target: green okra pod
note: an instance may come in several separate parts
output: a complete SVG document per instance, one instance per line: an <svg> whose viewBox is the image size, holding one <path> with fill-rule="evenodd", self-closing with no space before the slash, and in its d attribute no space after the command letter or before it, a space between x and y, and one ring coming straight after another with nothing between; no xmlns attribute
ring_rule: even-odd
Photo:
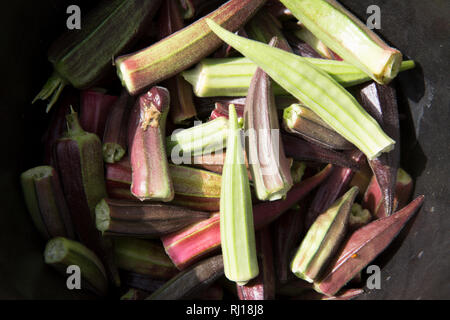
<svg viewBox="0 0 450 320"><path fill-rule="evenodd" d="M170 259L166 254L163 247L159 243L135 238L116 238L114 241L114 251L117 264L120 269L144 275L148 275L155 279L169 279L178 273L178 271L173 264Z"/></svg>
<svg viewBox="0 0 450 320"><path fill-rule="evenodd" d="M108 283L106 276L105 269L99 258L89 249L80 243L63 237L57 237L50 240L45 247L44 256L45 263L49 264L65 275L67 274L67 268L71 266L76 266L80 268L81 278L81 287L82 289L86 288L100 295L107 295Z"/></svg>
<svg viewBox="0 0 450 320"><path fill-rule="evenodd" d="M158 10L161 0L113 0L109 1L102 1L92 10L82 18L82 28L78 30L68 30L51 45L47 58L53 64L54 72L43 88L35 98L33 102L39 99L50 99L47 110L56 102L65 85L70 84L79 89L85 89L93 86L106 75L113 70L110 60L130 47L138 38L148 26L149 21L151 21Z"/></svg>
<svg viewBox="0 0 450 320"><path fill-rule="evenodd" d="M146 87L150 86L179 73L210 54L221 45L221 41L207 26L205 21L207 18L215 21L226 28L234 31L238 29L264 4L265 0L231 0L208 15L198 20L192 24L165 38L149 47L134 53L119 57L115 61L118 74L123 84L132 96L138 93Z"/></svg>
<svg viewBox="0 0 450 320"><path fill-rule="evenodd" d="M324 121L345 138L365 153L368 159L374 159L382 153L393 149L395 142L384 132L376 121L363 109L352 95L327 74L301 57L273 47L237 36L221 27L211 20L207 20L209 26L224 40L252 60L285 89L321 117Z"/></svg>
<svg viewBox="0 0 450 320"><path fill-rule="evenodd" d="M335 52L346 61L358 67L380 84L385 84L392 80L398 74L403 55L396 49L390 47L379 37L371 30L335 0L280 0L305 27L328 47Z"/></svg>
<svg viewBox="0 0 450 320"><path fill-rule="evenodd" d="M186 70L180 74L193 86L194 93L198 97L211 97L224 96L237 97L246 96L249 88L252 77L258 66L250 59L243 57L234 57L230 58L207 58L202 60L192 69ZM371 78L357 67L344 61L331 60L325 59L304 57L303 59L324 71L340 84L344 87L349 87L369 81ZM274 94L278 96L290 95L285 89L275 82L274 85ZM402 62L400 71L405 71L414 67L414 61L409 60Z"/></svg>
<svg viewBox="0 0 450 320"><path fill-rule="evenodd" d="M253 217L252 202L249 183L240 136L241 131L238 126L236 110L232 103L229 107L229 119L230 125L227 142L227 152L222 174L222 181L220 205L220 230L223 259L225 274L227 278L240 284L244 284L256 277L259 273L256 251L255 232L253 221Z"/></svg>
<svg viewBox="0 0 450 320"><path fill-rule="evenodd" d="M341 243L345 236L353 202L358 192L358 187L353 187L339 199L327 210L318 217L308 231L293 259L291 263L291 269L294 274L303 279L311 283L317 278L324 269Z"/></svg>

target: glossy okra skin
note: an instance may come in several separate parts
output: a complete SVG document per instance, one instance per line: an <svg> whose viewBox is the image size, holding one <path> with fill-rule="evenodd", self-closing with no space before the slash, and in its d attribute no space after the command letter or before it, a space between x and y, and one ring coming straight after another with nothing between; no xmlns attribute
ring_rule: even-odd
<svg viewBox="0 0 450 320"><path fill-rule="evenodd" d="M221 175L204 170L178 165L169 164L169 173L173 183L175 195L171 203L178 206L182 206L190 209L203 211L214 212L219 210L220 202ZM130 200L136 200L137 198L133 196L129 190L131 182L131 166L127 158L117 163L106 165L106 176L108 193L111 198L125 199Z"/></svg>
<svg viewBox="0 0 450 320"><path fill-rule="evenodd" d="M36 227L43 237L49 239L55 237L65 237L71 239L75 239L75 233L65 198L64 197L57 172L51 166L40 166L28 170L22 173L20 178L26 206Z"/></svg>
<svg viewBox="0 0 450 320"><path fill-rule="evenodd" d="M217 9L206 17L200 19L172 35L165 38L149 47L134 53L118 57L115 61L118 74L130 94L136 94L143 90L144 88L168 78L184 70L211 53L221 45L221 41L206 25L206 18L211 19L230 30L235 31L241 26L264 4L265 0L231 0Z"/></svg>
<svg viewBox="0 0 450 320"><path fill-rule="evenodd" d="M96 134L101 140L103 136L105 129L107 118L118 97L106 94L101 91L91 90L85 90L81 92L80 113L80 123L84 130L88 132Z"/></svg>
<svg viewBox="0 0 450 320"><path fill-rule="evenodd" d="M303 235L304 225L304 219L307 211L308 203L305 198L299 204L290 209L280 217L273 223L274 250L274 257L277 279L280 283L284 284L293 278L290 268L291 259L295 251L299 244L300 239Z"/></svg>
<svg viewBox="0 0 450 320"><path fill-rule="evenodd" d="M220 214L215 214L210 218L169 235L162 237L163 244L167 253L178 268L183 269L219 248L221 243L220 224ZM293 186L287 194L286 199L260 203L253 205L254 223L255 230L261 229L276 220L298 202L306 196L328 177L331 171L332 166L328 166L315 175L303 180L299 183Z"/></svg>
<svg viewBox="0 0 450 320"><path fill-rule="evenodd" d="M348 191L323 213L317 217L313 224L309 229L294 257L291 263L291 270L297 276L311 283L317 278L326 267L341 243L344 239L352 206L355 198L358 193L358 187L353 187Z"/></svg>
<svg viewBox="0 0 450 320"><path fill-rule="evenodd" d="M159 243L135 238L116 238L114 241L114 253L117 264L120 269L136 273L150 276L154 279L159 279L164 280L169 279L178 273L178 271L165 253L163 248Z"/></svg>
<svg viewBox="0 0 450 320"><path fill-rule="evenodd" d="M167 117L169 111L170 97L168 90L162 87L153 87L147 93L143 94L138 98L130 116L128 135L128 140L130 159L132 170L132 178L131 191L134 196L141 200L155 200L167 202L172 200L174 196L173 186L168 167L168 162L166 154L165 139L165 129Z"/></svg>
<svg viewBox="0 0 450 320"><path fill-rule="evenodd" d="M384 84L390 82L398 73L402 59L402 54L396 49L390 47L379 37L371 30L335 0L280 0L303 25L327 46L335 52L346 61L353 64L365 72L372 78L379 83Z"/></svg>
<svg viewBox="0 0 450 320"><path fill-rule="evenodd" d="M259 200L276 200L284 197L293 184L290 170L290 166L285 154L280 134L279 124L275 102L270 78L263 70L258 68L253 77L246 100L244 112L244 129L246 133L246 138L245 147L256 195Z"/></svg>
<svg viewBox="0 0 450 320"><path fill-rule="evenodd" d="M319 55L325 59L338 60L336 56L325 44L312 34L309 30L305 28L303 28L293 31L294 35L312 47Z"/></svg>
<svg viewBox="0 0 450 320"><path fill-rule="evenodd" d="M249 181L244 159L244 151L241 142L241 130L238 126L237 116L234 105L229 105L229 130L227 140L227 152L222 174L222 180L220 204L220 227L222 254L223 254L225 275L229 280L234 281L241 285L246 283L257 276L259 272L256 251L256 247L253 218L252 202Z"/></svg>
<svg viewBox="0 0 450 320"><path fill-rule="evenodd" d="M222 28L211 20L207 20L210 27L224 40L252 60L285 89L311 109L317 114L329 125L345 138L364 152L369 159L373 159L382 153L390 151L394 147L395 141L385 134L379 125L359 104L354 97L327 74L300 57L282 50L237 36Z"/></svg>
<svg viewBox="0 0 450 320"><path fill-rule="evenodd" d="M50 265L60 271L63 275L67 275L67 271L70 266L79 266L82 279L81 287L86 288L100 295L107 295L108 283L104 266L98 257L89 249L80 243L63 237L57 237L50 240L45 247L44 256L45 263Z"/></svg>
<svg viewBox="0 0 450 320"><path fill-rule="evenodd" d="M192 69L186 70L180 74L193 86L194 92L197 97L211 97L222 96L235 97L246 96L253 75L258 66L251 60L245 57L232 57L230 58L206 58L202 60ZM349 87L369 81L371 78L358 68L344 61L331 60L306 56L303 59L324 71L341 85L344 87ZM274 86L274 94L278 96L290 95L287 91L275 81ZM404 61L401 66L401 71L408 70L414 66L414 61Z"/></svg>
<svg viewBox="0 0 450 320"><path fill-rule="evenodd" d="M167 153L174 164L180 164L185 161L190 161L191 157L204 154L208 154L212 152L221 150L226 147L226 143L228 128L228 118L221 117L186 129L183 129L175 132L170 136L166 138L167 148Z"/></svg>
<svg viewBox="0 0 450 320"><path fill-rule="evenodd" d="M167 282L161 287L147 298L149 300L170 300L187 299L192 298L204 289L213 283L224 274L224 269L223 258L221 254L201 261L192 267L181 272Z"/></svg>
<svg viewBox="0 0 450 320"><path fill-rule="evenodd" d="M320 163L330 163L338 166L347 168L358 169L359 166L357 162L345 153L329 149L324 148L316 144L310 143L298 137L289 134L281 133L282 140L285 148L286 156L292 158L297 161L312 161Z"/></svg>
<svg viewBox="0 0 450 320"><path fill-rule="evenodd" d="M380 124L385 132L397 141L400 141L400 129L398 113L398 108L395 88L391 85L380 85L373 82L364 87L359 91L357 96L361 101L361 103L368 111ZM368 161L380 187L383 197L384 216L389 216L395 211L394 204L395 190L397 174L400 161L400 146L398 143L391 152L383 154L376 158Z"/></svg>
<svg viewBox="0 0 450 320"><path fill-rule="evenodd" d="M110 239L106 238L102 238L95 226L95 207L97 203L107 195L105 183L103 162L101 142L97 135L84 131L79 123L77 113L73 112L66 116L68 131L66 135L55 143L54 152L54 162L57 166L57 168L75 231L80 241L97 254L105 266L109 280L119 286L120 281L116 267L112 256Z"/></svg>
<svg viewBox="0 0 450 320"><path fill-rule="evenodd" d="M355 147L346 140L323 121L319 117L306 107L299 104L294 104L283 110L283 120L284 128L289 132L300 136L308 141L323 147L339 150L347 150L352 149Z"/></svg>
<svg viewBox="0 0 450 320"><path fill-rule="evenodd" d="M103 235L118 236L124 236L142 238L159 238L159 237L181 229L186 226L208 218L209 214L204 212L195 211L180 207L171 205L152 203L141 204L136 202L110 199L102 199L96 207L96 223L97 229L101 231Z"/></svg>
<svg viewBox="0 0 450 320"><path fill-rule="evenodd" d="M113 71L111 59L129 48L142 34L158 10L162 0L115 0L111 1L103 1L85 16L83 17L81 30L68 30L52 44L49 50L48 57L54 68L54 73L34 100L51 98L47 110L54 104L65 85L69 83L75 87L81 89L92 87L107 74Z"/></svg>
<svg viewBox="0 0 450 320"><path fill-rule="evenodd" d="M424 196L419 196L405 207L399 211L390 216L378 219L368 224L351 234L322 277L314 283L315 290L329 296L336 294L341 288L383 251L384 251L401 230L408 221L420 208L424 200Z"/></svg>
<svg viewBox="0 0 450 320"><path fill-rule="evenodd" d="M135 100L129 96L127 92L123 90L119 98L111 108L111 110L107 117L103 137L103 144L102 148L104 161L107 163L114 163L121 160L125 154L127 149L128 123L131 107Z"/></svg>

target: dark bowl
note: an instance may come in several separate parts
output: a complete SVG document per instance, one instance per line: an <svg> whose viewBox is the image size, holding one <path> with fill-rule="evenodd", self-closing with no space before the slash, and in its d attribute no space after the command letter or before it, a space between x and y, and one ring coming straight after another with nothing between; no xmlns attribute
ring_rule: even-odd
<svg viewBox="0 0 450 320"><path fill-rule="evenodd" d="M413 59L419 64L416 69L401 74L396 81L399 97L400 111L404 116L401 121L402 137L401 141L402 165L415 179L415 195L424 194L426 198L423 208L401 233L387 251L374 261L381 269L381 289L367 290L359 299L450 299L450 261L448 253L449 244L450 217L448 196L450 143L449 126L450 115L449 96L450 21L448 17L450 6L449 0L396 0L340 0L365 22L368 16L366 10L369 5L376 4L381 8L381 29L377 31L387 41L402 51L406 57ZM94 1L63 1L59 0L33 1L17 0L9 3L6 9L1 11L1 38L3 42L1 57L3 67L0 104L0 141L2 145L0 161L0 208L0 299L63 299L92 298L89 294L67 290L63 278L43 263L42 253L45 244L36 231L25 208L19 183L19 176L22 171L40 164L42 149L40 138L47 124L43 102L31 106L31 101L52 71L46 57L47 48L52 41L65 27L67 5L79 4L84 11Z"/></svg>

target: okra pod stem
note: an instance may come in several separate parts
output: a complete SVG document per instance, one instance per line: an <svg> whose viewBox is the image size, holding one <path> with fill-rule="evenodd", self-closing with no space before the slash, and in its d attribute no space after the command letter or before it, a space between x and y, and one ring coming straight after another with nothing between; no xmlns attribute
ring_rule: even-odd
<svg viewBox="0 0 450 320"><path fill-rule="evenodd" d="M154 87L146 93L140 96L134 107L130 117L129 134L130 159L132 170L132 181L131 190L132 194L142 201L149 200L171 201L174 196L173 185L169 174L164 135L165 137L165 126L169 110L170 98L168 90L162 87Z"/></svg>
<svg viewBox="0 0 450 320"><path fill-rule="evenodd" d="M21 182L27 208L36 227L43 236L48 239L55 237L65 237L71 239L75 239L75 234L66 201L64 197L57 172L51 166L40 166L28 170L21 174Z"/></svg>
<svg viewBox="0 0 450 320"><path fill-rule="evenodd" d="M57 100L59 95L68 83L79 89L84 89L92 87L104 79L112 70L111 58L129 49L148 27L148 25L158 10L161 0L150 0L146 1L136 0L113 0L101 2L87 14L82 16L82 30L68 30L51 45L48 55L48 60L53 64L54 72L43 88L32 101L39 99L45 100L50 98L47 108L47 113Z"/></svg>
<svg viewBox="0 0 450 320"><path fill-rule="evenodd" d="M115 61L118 74L123 84L132 95L137 94L145 88L168 78L188 68L192 65L211 53L221 45L221 41L206 25L206 19L211 19L230 30L234 31L240 28L259 8L266 1L262 0L231 0L207 16L182 29L178 32L138 52L118 57Z"/></svg>
<svg viewBox="0 0 450 320"><path fill-rule="evenodd" d="M208 218L209 214L203 212L191 210L171 205L148 203L141 204L134 202L109 199L102 199L96 207L96 223L97 229L101 231L103 235L120 236L129 236L143 238L157 238L161 236L181 229L186 226L204 219Z"/></svg>
<svg viewBox="0 0 450 320"><path fill-rule="evenodd" d="M107 295L108 283L106 276L105 268L97 256L89 249L80 243L63 237L57 237L50 240L45 247L44 256L45 263L46 263L54 267L63 274L66 275L69 267L74 266L79 267L82 279L81 287L82 289L86 288L100 295Z"/></svg>

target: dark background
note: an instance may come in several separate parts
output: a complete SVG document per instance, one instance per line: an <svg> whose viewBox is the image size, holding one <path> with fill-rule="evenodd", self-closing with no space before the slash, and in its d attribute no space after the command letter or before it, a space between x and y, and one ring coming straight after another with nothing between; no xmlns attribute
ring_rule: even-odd
<svg viewBox="0 0 450 320"><path fill-rule="evenodd" d="M359 299L450 299L450 246L448 233L450 229L449 191L450 170L449 99L450 19L450 2L446 0L340 0L365 23L367 17L366 8L373 3L381 7L381 30L376 31L388 42L401 50L405 56L414 60L419 64L415 70L401 74L397 80L399 94L400 112L407 116L401 121L402 135L402 165L416 180L415 195L424 194L426 198L423 208L394 242L391 247L374 262L382 267L381 290L370 290ZM66 289L64 279L43 263L42 253L45 243L35 231L24 205L19 183L19 174L30 167L38 165L41 154L40 138L46 125L45 104L31 105L31 101L51 73L51 68L46 59L46 51L50 43L65 27L67 5L80 4L82 12L93 5L94 1L17 1L6 2L0 13L0 37L2 44L0 59L2 70L0 84L0 261L0 299L54 299L89 298L88 294L72 292Z"/></svg>

